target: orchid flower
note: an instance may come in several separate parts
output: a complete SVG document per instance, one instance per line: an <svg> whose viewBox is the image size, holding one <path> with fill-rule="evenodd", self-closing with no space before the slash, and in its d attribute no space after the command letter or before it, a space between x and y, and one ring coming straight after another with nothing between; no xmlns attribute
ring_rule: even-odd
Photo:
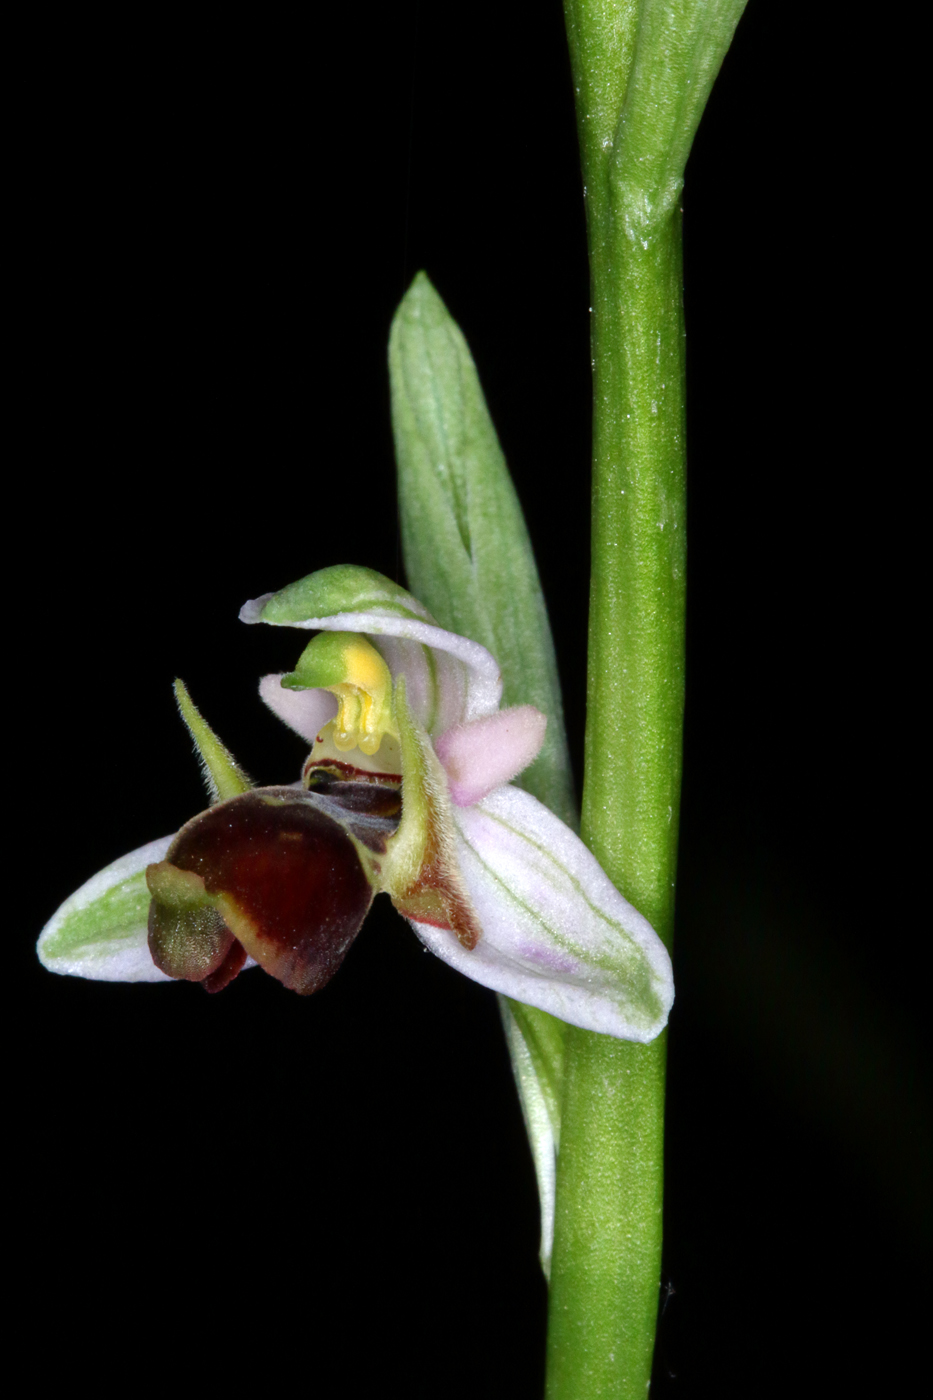
<svg viewBox="0 0 933 1400"><path fill-rule="evenodd" d="M241 619L315 631L292 673L264 677L259 694L272 711L312 746L298 785L255 788L177 683L179 707L200 753L214 804L173 835L139 849L96 875L60 908L39 937L39 957L50 970L104 980L149 981L183 978L217 991L253 962L301 994L317 990L335 974L377 892L386 892L430 951L477 982L584 1028L645 1043L665 1026L673 995L670 958L652 927L618 892L581 840L543 805L512 782L536 756L544 740L546 717L529 704L502 710L499 666L485 647L440 628L422 605L392 581L367 569L339 565L244 605Z"/></svg>

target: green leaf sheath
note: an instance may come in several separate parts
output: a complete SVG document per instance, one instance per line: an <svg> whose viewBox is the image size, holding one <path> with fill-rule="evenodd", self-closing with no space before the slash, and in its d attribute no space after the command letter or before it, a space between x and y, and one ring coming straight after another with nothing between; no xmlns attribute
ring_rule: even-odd
<svg viewBox="0 0 933 1400"><path fill-rule="evenodd" d="M418 274L400 305L391 330L389 356L403 551L409 586L443 627L483 644L497 658L503 673L503 705L533 704L549 717L543 752L517 781L576 830L577 821L554 650L538 574L524 519L465 338L425 274Z"/></svg>
<svg viewBox="0 0 933 1400"><path fill-rule="evenodd" d="M743 6L735 3L620 3L566 0L565 9L577 108L590 253L594 400L592 563L586 750L582 835L621 892L646 916L669 947L672 938L682 743L685 571L684 337L679 196L692 138ZM665 1037L640 1047L568 1027L565 1055L548 1349L548 1400L645 1396L650 1381L660 1273Z"/></svg>
<svg viewBox="0 0 933 1400"><path fill-rule="evenodd" d="M409 586L442 626L486 645L502 667L504 705L531 703L548 716L548 729L542 753L517 781L576 831L578 824L552 636L527 528L465 338L425 274L419 272L397 311L390 337L389 360L403 550ZM554 1156L560 1132L559 1094L563 1065L564 1024L540 1010L500 997L515 1076L532 1145L542 1207L542 1264L547 1271L551 1252ZM546 1109L544 1130L540 1131L542 1105Z"/></svg>

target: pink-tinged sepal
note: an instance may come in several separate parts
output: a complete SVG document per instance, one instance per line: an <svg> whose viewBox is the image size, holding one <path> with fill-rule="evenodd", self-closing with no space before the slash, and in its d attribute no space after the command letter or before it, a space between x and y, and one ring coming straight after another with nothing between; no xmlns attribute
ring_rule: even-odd
<svg viewBox="0 0 933 1400"><path fill-rule="evenodd" d="M585 845L543 805L522 790L506 785L473 807L455 809L458 868L483 934L471 952L454 937L425 923L416 924L416 933L434 953L476 981L580 1027L639 1042L650 1042L664 1027L674 996L669 954L649 923L620 895Z"/></svg>
<svg viewBox="0 0 933 1400"><path fill-rule="evenodd" d="M544 742L547 720L545 715L530 704L499 711L491 715L452 727L437 739L436 752L446 772L452 801L459 807L471 806L520 774L537 756Z"/></svg>

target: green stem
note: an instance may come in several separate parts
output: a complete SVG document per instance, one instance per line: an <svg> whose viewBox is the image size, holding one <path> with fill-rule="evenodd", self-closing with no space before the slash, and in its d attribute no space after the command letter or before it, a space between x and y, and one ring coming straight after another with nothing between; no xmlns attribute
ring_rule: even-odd
<svg viewBox="0 0 933 1400"><path fill-rule="evenodd" d="M619 889L649 919L668 947L672 939L681 767L684 678L685 548L684 340L680 195L684 165L708 95L745 0L565 0L585 186L591 278L594 397L592 567L585 774L581 834ZM569 1027L566 1039L548 1347L548 1400L645 1397L650 1381L658 1300L662 1228L665 1036L642 1047Z"/></svg>
<svg viewBox="0 0 933 1400"><path fill-rule="evenodd" d="M683 408L683 330L678 212L645 248L623 243L613 264L598 258L593 261L593 339L595 367L593 546L586 753L582 835L620 890L645 914L669 947L672 934L680 783L683 698L685 495ZM592 1396L644 1396L650 1378L660 1270L665 1040L641 1047L572 1028L567 1035L549 1337L549 1400L580 1400Z"/></svg>

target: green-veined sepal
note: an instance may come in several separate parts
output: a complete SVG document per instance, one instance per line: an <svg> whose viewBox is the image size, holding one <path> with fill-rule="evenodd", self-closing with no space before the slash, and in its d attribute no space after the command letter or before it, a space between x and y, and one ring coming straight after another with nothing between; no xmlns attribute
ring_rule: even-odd
<svg viewBox="0 0 933 1400"><path fill-rule="evenodd" d="M174 837L168 835L118 859L87 881L60 907L41 933L37 948L39 959L50 971L104 981L155 982L169 980L153 963L148 948L148 917L150 897L145 878L146 866L164 859Z"/></svg>
<svg viewBox="0 0 933 1400"><path fill-rule="evenodd" d="M502 692L499 664L486 648L471 640L439 627L419 603L396 584L374 571L346 566L322 570L278 592L247 602L240 611L241 621L316 630L363 634L386 661L393 678L406 677L408 703L419 724L434 738L456 725L496 712ZM275 709L276 694L272 686L263 697ZM282 707L281 717L294 728L299 728Z"/></svg>
<svg viewBox="0 0 933 1400"><path fill-rule="evenodd" d="M416 924L418 935L437 955L482 984L582 1028L644 1043L653 1040L664 1027L674 998L670 955L645 918L619 894L591 853L574 833L532 796L508 784L471 807L452 809L457 828L457 862L463 883L478 917L483 934L471 952L445 931Z"/></svg>

